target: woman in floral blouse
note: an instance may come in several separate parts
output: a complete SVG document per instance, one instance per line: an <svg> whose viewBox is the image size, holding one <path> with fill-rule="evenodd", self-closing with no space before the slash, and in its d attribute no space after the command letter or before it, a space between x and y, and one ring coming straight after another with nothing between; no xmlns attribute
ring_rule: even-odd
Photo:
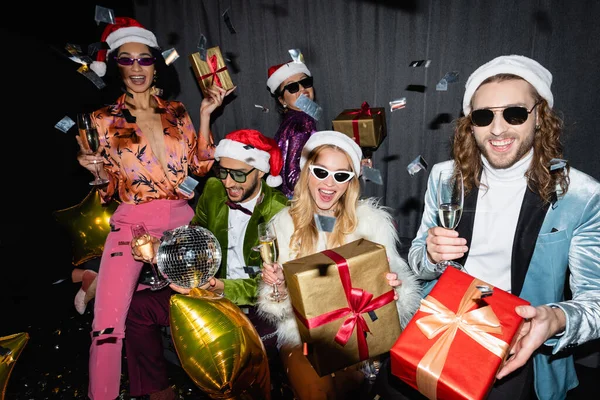
<svg viewBox="0 0 600 400"><path fill-rule="evenodd" d="M111 230L106 240L98 274L90 356L89 387L88 394L91 399L115 399L119 394L121 370L122 341L125 336L125 322L131 298L138 285L138 281L143 262L134 260L131 253L131 225L143 222L152 236L161 237L164 231L188 224L193 216L193 210L188 202L194 195L193 186L196 181L187 175L189 171L198 176L204 176L212 167L214 147L209 125L211 114L231 91L216 87L210 88L210 96L203 99L200 108L200 129L198 134L187 111L181 102L165 100L157 96L161 75L168 75L166 64L153 33L145 29L134 19L117 17L115 24L107 25L102 38L109 46L108 51L100 51L97 61L90 67L101 76L114 77L123 87L124 93L112 104L93 112L93 119L97 127L100 141L99 155L90 154L81 148L78 158L79 163L89 171L94 172L94 162L104 162L100 177L108 179L109 183L99 189L105 203L116 197L120 203L110 220Z"/></svg>

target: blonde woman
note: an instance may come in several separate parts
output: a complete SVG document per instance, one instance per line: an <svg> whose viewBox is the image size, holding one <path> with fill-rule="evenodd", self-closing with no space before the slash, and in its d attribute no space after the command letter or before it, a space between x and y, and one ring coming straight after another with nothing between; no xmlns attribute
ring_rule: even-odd
<svg viewBox="0 0 600 400"><path fill-rule="evenodd" d="M363 238L384 245L389 259L391 272L381 277L396 289L396 299L401 325L405 326L417 309L421 298L419 287L406 262L397 253L398 238L392 217L375 199L360 199L360 185L359 180L362 151L354 141L344 134L334 131L315 132L304 146L300 162L301 170L290 206L283 209L273 218L277 234L279 250L279 264L264 266L259 298L259 313L276 324L281 357L287 372L290 383L298 399L326 399L343 398L355 396L364 376L357 366L320 378L302 352L301 341L289 298L280 303L270 301L267 296L276 283L280 292L287 291L281 266L286 261L336 247ZM314 221L314 214L336 217L336 221L332 232L319 232Z"/></svg>

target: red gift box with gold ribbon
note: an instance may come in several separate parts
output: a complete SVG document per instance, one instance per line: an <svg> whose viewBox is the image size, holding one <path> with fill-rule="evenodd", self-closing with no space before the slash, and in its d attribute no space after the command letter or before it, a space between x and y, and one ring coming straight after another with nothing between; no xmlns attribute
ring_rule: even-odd
<svg viewBox="0 0 600 400"><path fill-rule="evenodd" d="M530 304L523 299L488 284L450 266L442 274L428 296L421 301L421 307L400 335L390 351L392 374L396 376L416 389L429 399L485 399L495 380L495 376L507 356L511 345L524 320L514 311L516 306ZM486 286L493 289L493 295L481 298L482 293L476 286Z"/></svg>
<svg viewBox="0 0 600 400"><path fill-rule="evenodd" d="M295 314L300 335L307 348L307 357L320 377L326 375L387 352L396 340L401 330L393 289L388 284L384 274L390 270L384 246L364 239L360 239L345 245L286 262L283 266L288 291Z"/></svg>
<svg viewBox="0 0 600 400"><path fill-rule="evenodd" d="M347 109L343 111L332 121L333 129L343 133L354 139L359 146L366 148L378 148L385 138L387 133L386 126L385 109L380 107L370 107L367 102L363 102L360 109Z"/></svg>
<svg viewBox="0 0 600 400"><path fill-rule="evenodd" d="M210 97L206 89L213 84L226 90L232 89L234 86L223 58L219 47L217 46L206 49L206 61L202 60L199 52L192 53L189 57L194 73L203 93L204 97Z"/></svg>

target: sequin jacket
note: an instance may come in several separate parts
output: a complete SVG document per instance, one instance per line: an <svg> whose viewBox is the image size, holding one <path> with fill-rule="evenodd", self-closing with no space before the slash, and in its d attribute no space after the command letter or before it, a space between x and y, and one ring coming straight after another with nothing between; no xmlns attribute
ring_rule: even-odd
<svg viewBox="0 0 600 400"><path fill-rule="evenodd" d="M283 160L283 167L281 171L281 176L283 180L283 184L280 188L284 194L290 199L293 195L293 189L299 177L300 171L300 158L302 149L309 138L316 130L316 120L304 112L290 109L288 109L284 115L283 120L274 138L278 144L282 152Z"/></svg>
<svg viewBox="0 0 600 400"><path fill-rule="evenodd" d="M100 141L100 151L104 158L104 168L109 176L109 184L101 192L103 201L109 201L116 192L121 202L129 204L139 204L158 199L189 199L193 197L180 191L179 187L188 175L188 169L196 175L203 176L210 170L214 161L214 150L212 133L208 143L203 137L199 137L188 113L183 104L177 101L168 101L155 97L161 117L162 126L165 139L164 143L166 154L167 170L165 171L150 146L145 134L126 110L124 93L114 104L103 107L92 114L97 127Z"/></svg>

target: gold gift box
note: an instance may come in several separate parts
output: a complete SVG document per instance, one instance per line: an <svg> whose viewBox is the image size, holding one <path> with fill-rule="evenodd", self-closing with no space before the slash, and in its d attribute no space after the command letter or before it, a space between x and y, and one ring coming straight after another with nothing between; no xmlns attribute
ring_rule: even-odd
<svg viewBox="0 0 600 400"><path fill-rule="evenodd" d="M358 325L354 327L346 344L342 345L334 340L343 323L352 316L352 312L332 321L311 329L307 328L303 321L337 310L350 307L340 278L339 267L324 251L312 255L296 259L283 264L284 273L291 302L296 312L296 319L302 341L307 344L307 357L320 377L353 365L361 361L357 336ZM362 239L355 241L331 250L347 261L352 288L361 289L372 294L374 299L393 290L385 278L385 273L389 271L389 264L384 246ZM366 337L369 358L388 352L401 333L401 329L396 304L393 298L390 302L370 312L360 313L369 328Z"/></svg>
<svg viewBox="0 0 600 400"><path fill-rule="evenodd" d="M219 86L227 90L231 89L235 86L232 81L223 58L219 47L215 46L207 49L206 54L206 61L203 61L200 57L200 53L198 52L190 54L189 58L196 78L205 97L209 96L207 90L214 82L219 84ZM214 60L214 65L209 61Z"/></svg>
<svg viewBox="0 0 600 400"><path fill-rule="evenodd" d="M364 113L364 108L354 109L346 109L339 114L332 122L334 130L344 133L355 140L359 146L367 148L378 148L385 138L387 134L385 113L385 109L381 107L369 108L371 115ZM355 125L358 129L358 141L355 136Z"/></svg>

